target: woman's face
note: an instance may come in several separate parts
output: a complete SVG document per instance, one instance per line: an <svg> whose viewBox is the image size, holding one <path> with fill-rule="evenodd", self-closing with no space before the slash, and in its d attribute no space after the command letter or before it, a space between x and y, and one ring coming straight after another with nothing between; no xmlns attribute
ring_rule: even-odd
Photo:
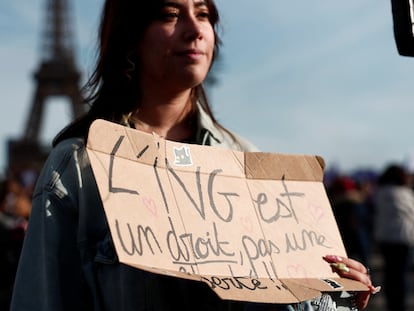
<svg viewBox="0 0 414 311"><path fill-rule="evenodd" d="M141 74L140 79L144 93L147 88L155 88L159 90L181 91L192 88L200 84L206 77L213 57L215 41L214 29L209 20L209 10L204 0L165 0L159 18L152 22L146 30L140 47L141 67Z"/></svg>

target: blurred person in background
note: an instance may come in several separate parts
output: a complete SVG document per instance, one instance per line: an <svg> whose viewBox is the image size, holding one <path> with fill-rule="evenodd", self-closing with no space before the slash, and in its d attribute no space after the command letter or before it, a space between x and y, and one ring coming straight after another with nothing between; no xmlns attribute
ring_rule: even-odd
<svg viewBox="0 0 414 311"><path fill-rule="evenodd" d="M375 215L374 232L375 238L384 261L384 289L388 311L402 311L406 310L408 282L408 276L411 266L411 253L414 242L414 193L412 189L412 178L402 165L395 164L389 164L378 178L378 184L374 195L376 212Z"/></svg>
<svg viewBox="0 0 414 311"><path fill-rule="evenodd" d="M327 187L327 192L344 244L348 256L360 260L363 264L368 265L371 240L371 225L369 220L371 215L366 191L360 188L359 184L355 180L349 176L341 175L337 175Z"/></svg>

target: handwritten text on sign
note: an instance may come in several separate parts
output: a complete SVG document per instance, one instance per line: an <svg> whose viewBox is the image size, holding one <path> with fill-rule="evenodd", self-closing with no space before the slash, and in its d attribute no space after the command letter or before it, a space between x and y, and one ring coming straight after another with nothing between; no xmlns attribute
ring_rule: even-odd
<svg viewBox="0 0 414 311"><path fill-rule="evenodd" d="M279 279L319 279L333 276L329 266L320 259L329 253L346 255L321 181L308 181L280 179L246 179L244 154L215 148L174 143L132 130L116 127L107 131L104 142L100 137L95 139L92 130L89 137L88 151L120 261L134 266L147 268L162 273L175 273L180 276L198 276L212 287L222 290L240 289L254 291L269 288L269 283L278 290L287 291ZM101 130L95 132L102 134Z"/></svg>

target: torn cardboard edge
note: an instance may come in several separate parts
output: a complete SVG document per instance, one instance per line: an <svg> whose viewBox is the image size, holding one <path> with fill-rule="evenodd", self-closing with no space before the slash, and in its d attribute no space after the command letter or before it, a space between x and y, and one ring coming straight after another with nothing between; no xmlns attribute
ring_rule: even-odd
<svg viewBox="0 0 414 311"><path fill-rule="evenodd" d="M301 155L281 154L258 152L247 152L244 154L245 158L245 174L247 179L263 179L286 180L310 181L323 182L325 162L322 157L318 156Z"/></svg>
<svg viewBox="0 0 414 311"><path fill-rule="evenodd" d="M236 276L224 277L198 275L176 271L163 270L156 268L153 269L147 266L133 265L133 267L153 273L174 277L181 278L204 283L212 289L221 299L226 300L242 301L260 303L287 304L301 302L315 298L320 296L322 292L339 292L347 290L358 291L367 291L367 287L363 284L354 280L336 277L332 278L312 279L279 279L253 278Z"/></svg>
<svg viewBox="0 0 414 311"><path fill-rule="evenodd" d="M364 291L369 289L359 282L339 278L321 258L328 253L347 256L323 184L324 159L317 156L234 151L218 148L179 143L165 140L160 137L98 119L91 125L87 146L87 150L120 262L151 272L206 282L222 299L274 303L292 303L311 299L326 291Z"/></svg>

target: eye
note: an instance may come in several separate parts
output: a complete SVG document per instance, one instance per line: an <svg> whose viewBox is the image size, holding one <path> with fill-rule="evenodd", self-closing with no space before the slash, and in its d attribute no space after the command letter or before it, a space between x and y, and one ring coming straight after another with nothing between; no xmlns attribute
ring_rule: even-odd
<svg viewBox="0 0 414 311"><path fill-rule="evenodd" d="M179 11L175 9L168 9L163 11L162 11L160 15L160 20L165 21L173 21L179 17Z"/></svg>
<svg viewBox="0 0 414 311"><path fill-rule="evenodd" d="M207 9L205 10L200 11L197 15L198 18L202 20L208 20L210 19L210 15L208 10Z"/></svg>

